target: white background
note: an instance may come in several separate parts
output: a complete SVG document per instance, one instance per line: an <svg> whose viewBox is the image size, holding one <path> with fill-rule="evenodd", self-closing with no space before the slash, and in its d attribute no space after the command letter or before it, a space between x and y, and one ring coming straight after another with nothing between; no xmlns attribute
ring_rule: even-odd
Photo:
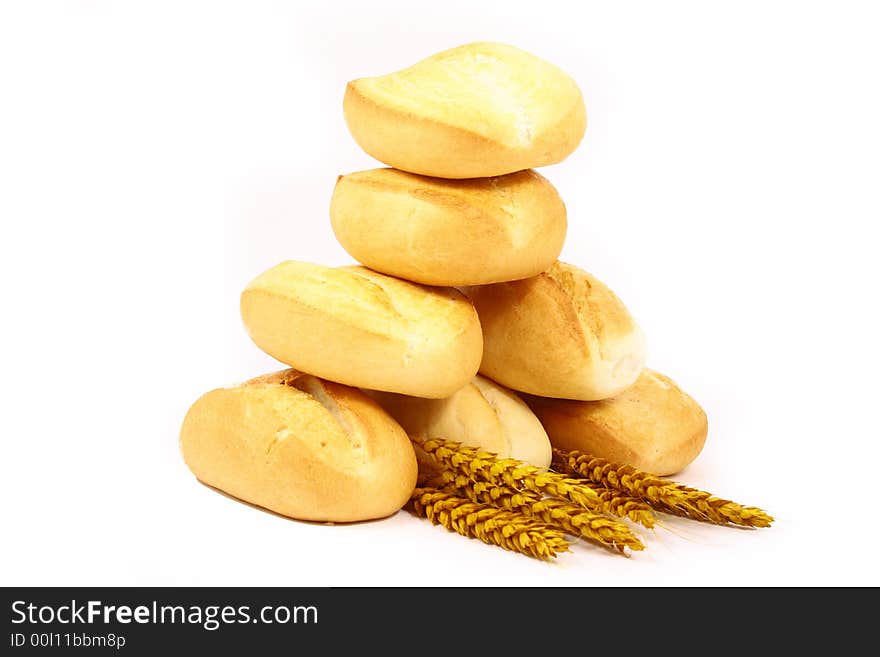
<svg viewBox="0 0 880 657"><path fill-rule="evenodd" d="M429 3L7 2L0 9L0 257L3 290L0 488L2 523L0 583L22 585L482 585L880 584L877 562L878 382L877 222L880 218L880 118L878 14L869 2L444 2ZM253 276L286 258L340 265L349 261L328 226L328 203L337 174L379 166L355 146L344 125L340 102L348 79L393 71L442 49L476 40L508 41L559 65L576 79L585 93L590 125L580 149L562 164L542 170L568 203L570 229L563 257L604 279L622 297L650 337L650 365L673 377L705 406L711 422L707 447L680 479L773 512L778 521L770 531L746 531L672 521L647 538L649 550L628 560L585 546L549 565L463 539L402 512L387 521L336 527L293 522L240 504L197 483L178 456L177 433L187 406L205 391L281 367L249 342L238 317L238 293Z"/></svg>

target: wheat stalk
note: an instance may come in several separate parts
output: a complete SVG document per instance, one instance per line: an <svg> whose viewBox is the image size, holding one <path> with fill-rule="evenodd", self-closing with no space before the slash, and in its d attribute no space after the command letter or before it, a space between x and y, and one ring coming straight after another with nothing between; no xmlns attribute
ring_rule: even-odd
<svg viewBox="0 0 880 657"><path fill-rule="evenodd" d="M643 500L656 510L718 524L732 524L749 527L768 527L773 521L772 517L759 508L746 506L714 496L709 493L685 486L664 478L637 470L633 466L614 463L576 451L568 452L554 448L554 462L568 473L580 476L597 484L618 490Z"/></svg>
<svg viewBox="0 0 880 657"><path fill-rule="evenodd" d="M459 534L539 559L548 560L569 549L569 544L562 532L529 516L511 511L499 509L489 505L472 502L466 498L436 488L421 487L415 489L411 497L411 507L416 514Z"/></svg>
<svg viewBox="0 0 880 657"><path fill-rule="evenodd" d="M518 491L509 487L482 481L473 481L466 476L447 470L441 473L434 482L437 487L448 487L464 495L473 502L489 504L497 507L519 512L536 518L548 524L562 528L565 532L600 544L605 547L614 549L624 553L626 549L639 550L645 549L643 543L621 522L605 515L585 510L566 501L550 498L544 498L539 494L528 491Z"/></svg>

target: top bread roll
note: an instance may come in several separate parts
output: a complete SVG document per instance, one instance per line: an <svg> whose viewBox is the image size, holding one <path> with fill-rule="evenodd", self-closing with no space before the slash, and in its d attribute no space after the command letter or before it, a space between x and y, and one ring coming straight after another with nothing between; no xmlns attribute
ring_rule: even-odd
<svg viewBox="0 0 880 657"><path fill-rule="evenodd" d="M599 400L616 395L634 382L641 371L645 358L645 340L642 332L618 297L600 281L585 271L558 261L544 273L524 280L464 288L479 313L484 335L484 352L480 372L507 387L539 396L579 400Z"/></svg>
<svg viewBox="0 0 880 657"><path fill-rule="evenodd" d="M586 114L582 95L576 83L559 68L515 47L497 43L473 43L438 53L403 70L379 77L357 79L347 85L343 106L346 122L356 141L368 154L391 166L414 173L453 179L494 176L561 162L579 145L586 127Z"/></svg>
<svg viewBox="0 0 880 657"><path fill-rule="evenodd" d="M513 280L536 275L551 266L562 249L567 226L565 206L555 189L545 178L530 170L497 177L457 181L422 176L388 168L353 173L339 178L334 191L330 211L333 230L343 247L357 260L378 271L423 284L452 286L475 285Z"/></svg>
<svg viewBox="0 0 880 657"><path fill-rule="evenodd" d="M482 337L477 314L468 299L455 289L427 287L383 275L363 267L333 268L288 260L263 273L248 285L241 296L241 315L250 336L263 351L296 369L347 385L431 398L447 397L470 381L478 369L482 350Z"/></svg>

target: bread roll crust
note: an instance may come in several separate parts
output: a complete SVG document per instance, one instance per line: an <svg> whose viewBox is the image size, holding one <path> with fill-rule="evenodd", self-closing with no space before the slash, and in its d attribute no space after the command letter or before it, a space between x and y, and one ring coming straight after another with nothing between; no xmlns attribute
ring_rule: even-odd
<svg viewBox="0 0 880 657"><path fill-rule="evenodd" d="M482 350L482 336L477 315L469 301L455 289L422 286L383 275L363 267L333 268L288 260L263 273L248 285L241 296L241 312L245 326L254 342L269 355L299 370L348 385L434 398L448 396L471 380L478 367Z"/></svg>
<svg viewBox="0 0 880 657"><path fill-rule="evenodd" d="M455 286L484 284L519 279L535 275L551 266L561 251L567 228L565 205L552 185L536 172L529 170L498 177L456 181L428 177L388 168L380 168L342 176L338 179L331 203L331 222L337 239L354 258L377 271L423 284Z"/></svg>
<svg viewBox="0 0 880 657"><path fill-rule="evenodd" d="M397 511L406 503L416 483L417 469L414 451L405 431L377 405L358 390L289 369L232 387L213 390L196 401L185 416L179 442L186 463L199 480L240 499L296 519L318 521L348 522L384 517Z"/></svg>
<svg viewBox="0 0 880 657"><path fill-rule="evenodd" d="M508 456L510 452L510 440L502 428L498 415L475 385L468 383L449 397L442 399L429 399L376 391L363 391L371 397L399 423L410 436L425 438L442 438L481 448L500 455Z"/></svg>
<svg viewBox="0 0 880 657"><path fill-rule="evenodd" d="M566 450L577 450L616 462L626 463L648 472L664 476L679 472L696 458L704 446L708 430L708 422L704 410L671 379L655 371L645 368L635 383L615 397L599 401L575 401L526 396L525 400L542 422L554 446Z"/></svg>
<svg viewBox="0 0 880 657"><path fill-rule="evenodd" d="M644 363L645 345L643 333L618 297L598 279L580 269L557 261L545 272L525 280L462 288L477 308L484 334L484 352L480 370L482 374L512 389L540 396L582 400L595 400L615 396L635 381Z"/></svg>
<svg viewBox="0 0 880 657"><path fill-rule="evenodd" d="M551 459L551 446L545 430L538 419L525 403L511 391L479 375L446 399L426 399L376 391L364 391L374 399L400 424L409 435L425 439L442 438L479 448L506 458L516 458L540 467L549 466Z"/></svg>
<svg viewBox="0 0 880 657"><path fill-rule="evenodd" d="M344 117L355 140L369 154L390 166L415 173L453 179L494 176L560 162L579 145L586 127L586 114L581 93L575 82L559 68L513 46L486 42L469 44L438 53L406 69L380 77L364 78L348 83L343 103Z"/></svg>
<svg viewBox="0 0 880 657"><path fill-rule="evenodd" d="M502 432L509 446L508 456L538 467L549 467L552 457L551 444L542 424L521 398L512 391L484 377L477 375L471 383L476 387L498 417Z"/></svg>

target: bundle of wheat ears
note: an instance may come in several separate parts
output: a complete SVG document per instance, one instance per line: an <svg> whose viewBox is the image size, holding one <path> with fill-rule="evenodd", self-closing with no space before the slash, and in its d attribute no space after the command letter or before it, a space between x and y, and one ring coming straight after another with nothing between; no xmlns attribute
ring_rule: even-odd
<svg viewBox="0 0 880 657"><path fill-rule="evenodd" d="M664 513L716 524L756 528L769 527L774 519L761 509L742 505L637 469L578 452L554 449L552 469L540 469L514 459L501 459L490 453L447 440L412 438L425 457L420 465L419 485L413 493L409 507L414 513L459 534L535 558L548 560L571 548L566 535L585 540L625 555L632 550L644 550L644 544L625 521L653 529L656 513Z"/></svg>

